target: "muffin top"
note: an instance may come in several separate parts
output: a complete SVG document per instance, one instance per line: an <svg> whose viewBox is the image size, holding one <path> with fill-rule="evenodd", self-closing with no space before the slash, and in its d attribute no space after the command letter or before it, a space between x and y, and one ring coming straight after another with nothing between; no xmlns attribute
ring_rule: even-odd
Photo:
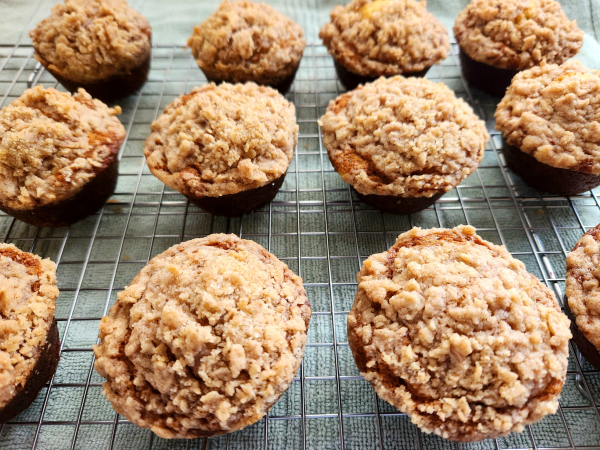
<svg viewBox="0 0 600 450"><path fill-rule="evenodd" d="M570 308L576 320L577 326L588 340L600 351L600 224L583 235L567 257L566 293Z"/></svg>
<svg viewBox="0 0 600 450"><path fill-rule="evenodd" d="M348 70L359 75L372 77L396 75L402 73L418 72L435 64L446 57L450 48L447 29L432 15L426 11L425 2L417 2L413 0L353 0L346 7L336 6L330 14L331 21L321 28L319 35L331 55Z"/></svg>
<svg viewBox="0 0 600 450"><path fill-rule="evenodd" d="M27 210L65 200L80 191L86 183L113 161L126 134L124 127L115 116L121 112L120 107L110 108L100 101L94 99L82 89L73 95L37 86L32 89L28 89L8 106L0 110L0 203L15 210Z"/></svg>
<svg viewBox="0 0 600 450"><path fill-rule="evenodd" d="M561 64L577 53L583 44L583 32L577 26L575 20L569 21L559 3L553 0L472 0L470 4L460 13L455 22L454 33L457 41L463 51L472 59L501 69L522 70L539 65L544 59L549 63Z"/></svg>
<svg viewBox="0 0 600 450"><path fill-rule="evenodd" d="M457 99L452 91L442 83L437 84L422 78L396 76L388 79L381 78L342 95L329 103L326 113L319 122L322 127L324 144L334 167L344 181L352 185L360 194L392 195L406 197L430 197L440 192L446 192L475 170L482 158L488 137L485 126L462 99Z"/></svg>
<svg viewBox="0 0 600 450"><path fill-rule="evenodd" d="M64 4L53 6L51 15L39 23L30 33L37 59L67 79L83 83L95 83L113 76L127 75L149 56L151 44L151 28L146 18L128 6L126 0L65 0Z"/></svg>
<svg viewBox="0 0 600 450"><path fill-rule="evenodd" d="M225 0L209 18L195 28L187 44L192 50L193 55L201 69L212 76L226 81L237 82L253 81L266 84L278 82L290 75L296 69L306 44L302 28L290 19L266 4L247 1L229 2Z"/></svg>
<svg viewBox="0 0 600 450"><path fill-rule="evenodd" d="M166 107L163 113L152 125L152 132L146 142L144 152L149 167L153 174L171 188L194 197L217 197L263 186L278 178L285 173L292 159L298 132L293 104L289 102L276 90L251 83L231 85L225 82L217 86L211 83L180 97Z"/></svg>
<svg viewBox="0 0 600 450"><path fill-rule="evenodd" d="M565 379L568 359L569 323L551 291L526 270L523 263L513 258L504 248L482 240L469 225L450 229L413 230L400 235L390 250L367 259L357 277L359 285L354 304L348 317L348 338L360 370L382 398L410 415L413 422L425 430L453 440L466 441L480 440L523 430L523 426L557 410L559 394Z"/></svg>
<svg viewBox="0 0 600 450"><path fill-rule="evenodd" d="M96 368L105 379L104 393L118 412L137 424L165 438L190 438L220 434L240 429L259 420L288 387L300 365L303 354L311 311L301 280L283 263L256 243L231 235L217 234L176 245L153 259L118 296L118 301L100 323L100 344L95 346Z"/></svg>
<svg viewBox="0 0 600 450"><path fill-rule="evenodd" d="M508 143L519 148L539 161L554 167L587 173L600 174L600 71L587 69L578 61L570 61L560 66L546 64L521 72L515 76L503 99L498 106L495 114L497 130L502 131Z"/></svg>
<svg viewBox="0 0 600 450"><path fill-rule="evenodd" d="M59 292L56 286L55 264L51 261L20 250L12 244L0 244L0 312L1 316L0 325L0 409L5 407L15 395L18 388L22 388L31 374L37 360L47 342L47 336L53 321L56 300Z"/></svg>

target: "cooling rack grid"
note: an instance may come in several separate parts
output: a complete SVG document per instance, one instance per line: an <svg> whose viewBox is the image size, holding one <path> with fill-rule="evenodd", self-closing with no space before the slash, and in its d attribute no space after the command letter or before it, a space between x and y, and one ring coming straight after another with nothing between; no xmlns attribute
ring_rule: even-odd
<svg viewBox="0 0 600 450"><path fill-rule="evenodd" d="M150 174L143 157L143 146L152 122L175 97L207 82L188 50L176 45L154 45L149 80L139 93L120 102L127 138L120 150L120 173L116 193L100 212L66 229L39 229L0 214L0 238L56 262L60 292L56 314L61 334L61 360L55 376L30 408L0 428L0 449L402 449L600 449L600 373L571 350L569 370L558 413L516 435L472 444L458 444L422 433L401 413L378 398L359 374L347 344L345 320L356 290L356 274L364 258L388 248L399 234L413 227L453 227L459 224L472 224L484 238L504 246L563 299L565 256L582 234L600 221L599 191L569 198L542 195L526 186L507 169L498 150L502 142L494 127L493 113L498 100L468 88L461 79L456 44L452 44L451 56L428 72L428 79L445 82L486 121L491 138L479 169L427 210L408 216L390 216L373 210L359 201L330 166L317 122L330 100L343 92L324 46L308 45L288 98L295 103L300 130L298 146L284 184L272 205L238 220L214 217L189 204L182 195L166 187ZM289 390L262 421L239 432L211 439L166 441L118 416L101 394L102 379L94 372L92 345L96 343L98 323L123 288L153 256L182 241L218 232L234 233L263 245L303 277L313 310L305 359ZM62 88L33 58L33 48L26 45L0 45L0 107L5 106L34 84Z"/></svg>

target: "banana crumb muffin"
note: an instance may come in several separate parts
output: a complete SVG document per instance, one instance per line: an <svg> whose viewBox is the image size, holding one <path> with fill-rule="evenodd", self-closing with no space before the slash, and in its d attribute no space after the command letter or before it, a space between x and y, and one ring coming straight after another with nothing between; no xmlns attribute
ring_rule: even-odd
<svg viewBox="0 0 600 450"><path fill-rule="evenodd" d="M100 101L92 99L83 89L73 95L38 86L27 90L17 99L0 111L0 209L20 220L34 225L56 227L66 226L81 220L101 208L114 191L118 174L118 161L116 157L120 146L126 135L125 129L116 117L121 111L120 107L110 108Z"/></svg>
<svg viewBox="0 0 600 450"><path fill-rule="evenodd" d="M569 302L565 302L565 309L571 320L571 329L578 348L583 355L596 369L600 370L600 251L600 224L584 234L567 256L566 295Z"/></svg>
<svg viewBox="0 0 600 450"><path fill-rule="evenodd" d="M124 291L118 294L118 301L100 323L100 344L94 347L97 371L105 378L103 393L118 412L140 427L149 428L162 438L192 438L217 435L238 430L259 421L290 385L300 365L304 350L311 311L301 280L282 262L259 245L232 235L217 234L176 245L151 260Z"/></svg>
<svg viewBox="0 0 600 450"><path fill-rule="evenodd" d="M560 195L576 195L600 185L600 71L587 69L578 61L570 61L560 66L543 63L538 67L521 72L516 76L496 110L496 129L502 132L507 144L502 147L507 163L528 185L543 191Z"/></svg>
<svg viewBox="0 0 600 450"><path fill-rule="evenodd" d="M330 102L325 115L319 121L323 134L323 141L333 166L345 182L353 186L361 200L385 212L396 214L407 214L421 210L434 203L436 199L454 187L475 170L482 159L488 138L484 122L478 119L466 102L457 98L447 86L421 78L406 78L398 76L390 79L381 78L342 95Z"/></svg>
<svg viewBox="0 0 600 450"><path fill-rule="evenodd" d="M225 0L213 14L201 24L195 27L187 44L191 49L197 63L209 81L245 82L249 81L274 87L285 95L292 83L306 44L302 28L297 24L265 3L254 3L246 1L229 2Z"/></svg>
<svg viewBox="0 0 600 450"><path fill-rule="evenodd" d="M497 96L503 96L512 79L519 71L537 66L544 60L548 63L561 64L571 57L578 53L583 43L583 32L577 26L575 20L571 21L567 18L559 3L553 0L474 0L460 13L455 22L454 29L455 37L460 47L460 57L463 73L467 81L475 87Z"/></svg>
<svg viewBox="0 0 600 450"><path fill-rule="evenodd" d="M128 6L126 0L65 0L64 4L53 6L51 15L39 23L30 33L35 51L35 57L65 88L74 93L82 87L94 97L106 102L128 95L138 89L145 83L150 63L151 47L151 28L146 18Z"/></svg>
<svg viewBox="0 0 600 450"><path fill-rule="evenodd" d="M43 260L38 256L20 250L12 244L0 244L0 424L10 420L28 407L34 401L42 387L50 380L56 369L60 356L60 346L58 329L54 314L57 299L59 292L56 286L56 275L55 264L47 258Z"/></svg>
<svg viewBox="0 0 600 450"><path fill-rule="evenodd" d="M460 226L453 229L414 229L400 235L390 250L367 258L357 277L359 285L354 304L348 316L348 340L358 367L380 397L408 414L423 431L461 442L476 441L522 431L525 426L557 411L559 394L565 381L568 355L569 322L551 291L525 269L524 264L511 256L504 248L482 240L471 226Z"/></svg>
<svg viewBox="0 0 600 450"><path fill-rule="evenodd" d="M297 142L298 128L296 122L294 105L274 89L250 83L234 84L223 83L217 86L213 83L197 88L175 100L152 125L152 133L147 139L144 151L150 171L169 187L182 193L194 204L210 213L232 217L248 213L269 203L276 195L283 182Z"/></svg>
<svg viewBox="0 0 600 450"><path fill-rule="evenodd" d="M331 21L321 28L319 35L334 60L338 76L347 89L354 89L358 84L372 81L381 76L392 76L401 74L407 76L424 76L430 67L446 57L450 48L447 29L432 15L426 11L425 2L417 2L413 0L354 0L344 7L339 5L334 8L330 15Z"/></svg>

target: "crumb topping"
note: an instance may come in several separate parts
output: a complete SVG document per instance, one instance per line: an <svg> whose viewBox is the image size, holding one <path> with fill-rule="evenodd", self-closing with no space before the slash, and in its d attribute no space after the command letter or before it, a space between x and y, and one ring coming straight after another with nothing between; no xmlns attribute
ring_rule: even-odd
<svg viewBox="0 0 600 450"><path fill-rule="evenodd" d="M449 439L464 441L480 440L523 430L524 425L532 423L557 410L559 394L566 376L568 354L569 322L551 291L525 269L524 264L511 256L505 249L482 240L471 226L460 226L453 229L412 230L399 236L395 244L386 252L371 256L364 264L357 277L359 285L354 304L348 317L348 338L360 370L381 397L410 415L412 421L423 429Z"/></svg>
<svg viewBox="0 0 600 450"><path fill-rule="evenodd" d="M166 107L163 113L152 125L152 132L146 142L144 152L149 167L153 174L170 187L192 197L217 197L263 186L275 180L285 173L292 159L299 129L296 123L294 105L288 101L276 90L250 83L232 85L225 82L217 86L211 83L180 97Z"/></svg>
<svg viewBox="0 0 600 450"><path fill-rule="evenodd" d="M578 61L570 61L560 66L543 63L539 66L516 75L497 109L495 115L497 129L501 131L509 144L517 147L537 160L553 167L600 175L600 70L588 70Z"/></svg>
<svg viewBox="0 0 600 450"><path fill-rule="evenodd" d="M323 141L333 165L344 181L352 185L362 194L393 195L407 197L430 197L440 192L447 192L476 169L483 156L488 136L485 125L462 99L457 99L452 91L442 83L437 84L422 78L406 78L398 76L388 79L381 78L342 95L330 102L326 112L319 122L322 127Z"/></svg>
<svg viewBox="0 0 600 450"><path fill-rule="evenodd" d="M128 6L126 0L65 0L64 4L54 5L50 16L39 23L30 33L37 59L67 79L84 83L94 83L113 76L119 76L128 74L149 56L151 44L151 28L146 18Z"/></svg>
<svg viewBox="0 0 600 450"><path fill-rule="evenodd" d="M306 44L302 28L297 24L265 3L254 3L246 1L229 2L225 0L209 18L195 28L187 44L201 69L212 78L233 82L253 81L262 84L277 84L294 72L301 58Z"/></svg>
<svg viewBox="0 0 600 450"><path fill-rule="evenodd" d="M455 22L454 29L455 37L461 48L471 59L502 69L521 70L537 66L545 59L548 63L561 64L571 57L578 53L583 43L583 32L577 26L575 20L569 21L559 3L553 0L474 0L460 13Z"/></svg>
<svg viewBox="0 0 600 450"><path fill-rule="evenodd" d="M403 73L418 72L438 63L447 56L450 48L447 29L425 9L425 3L412 0L354 0L344 7L339 5L334 8L330 15L331 21L321 28L319 35L331 55L348 70L359 75L375 77L382 76L391 76Z"/></svg>
<svg viewBox="0 0 600 450"><path fill-rule="evenodd" d="M101 343L94 348L97 359L95 368L106 380L103 392L117 411L133 422L165 438L190 438L213 435L238 430L259 420L287 389L300 365L304 350L311 311L301 280L273 255L257 244L231 235L217 234L176 245L153 259L118 296L118 301L101 321L100 330Z"/></svg>
<svg viewBox="0 0 600 450"><path fill-rule="evenodd" d="M567 260L566 295L578 327L587 339L600 351L600 225L586 232L568 255Z"/></svg>
<svg viewBox="0 0 600 450"><path fill-rule="evenodd" d="M55 264L51 261L20 250L12 244L0 244L0 409L7 405L15 395L18 389L25 385L46 342L47 336L53 321L56 300L59 292L56 286Z"/></svg>
<svg viewBox="0 0 600 450"><path fill-rule="evenodd" d="M116 117L121 111L120 107L110 108L100 101L94 99L81 88L77 94L62 93L52 88L47 89L37 86L32 89L27 89L22 95L0 111L0 203L17 210L26 210L49 204L53 204L70 197L82 189L85 184L114 160L126 133L124 128Z"/></svg>

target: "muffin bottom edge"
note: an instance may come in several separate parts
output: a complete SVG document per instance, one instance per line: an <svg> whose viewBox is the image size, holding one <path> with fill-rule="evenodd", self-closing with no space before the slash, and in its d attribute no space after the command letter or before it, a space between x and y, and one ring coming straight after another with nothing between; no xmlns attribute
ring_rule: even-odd
<svg viewBox="0 0 600 450"><path fill-rule="evenodd" d="M445 192L441 192L436 194L431 197L414 197L388 196L373 194L361 194L354 187L353 190L360 200L360 201L372 206L384 213L399 215L406 215L418 212L434 204L436 200L440 198Z"/></svg>
<svg viewBox="0 0 600 450"><path fill-rule="evenodd" d="M365 84L377 80L379 77L362 76L354 73L345 68L341 63L334 59L334 65L338 76L342 84L349 90L353 90L360 84ZM420 71L403 73L397 74L406 77L425 77L431 66Z"/></svg>
<svg viewBox="0 0 600 450"><path fill-rule="evenodd" d="M462 74L469 85L494 96L500 97L504 97L506 90L510 85L514 76L520 71L514 70L498 68L492 66L472 59L460 47L459 54Z"/></svg>

